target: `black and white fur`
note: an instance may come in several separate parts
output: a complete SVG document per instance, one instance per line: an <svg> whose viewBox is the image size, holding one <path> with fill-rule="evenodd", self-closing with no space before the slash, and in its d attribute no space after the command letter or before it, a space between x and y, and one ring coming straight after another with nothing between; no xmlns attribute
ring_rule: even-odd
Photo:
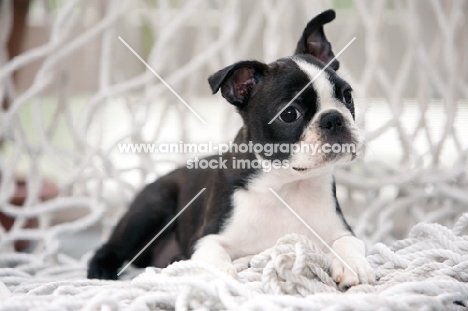
<svg viewBox="0 0 468 311"><path fill-rule="evenodd" d="M231 260L244 256L256 254L274 245L279 238L289 233L303 234L328 251L316 238L269 190L270 187L289 204L334 250L357 274L350 272L337 257L332 261L331 274L342 289L361 283L374 283L374 273L365 258L365 248L363 242L355 236L343 217L336 196L332 171L335 163L352 161L356 154L310 153L283 153L278 151L272 155L249 153L226 153L221 157L227 161L227 169L197 169L179 168L148 185L137 195L129 210L119 222L109 241L100 248L89 263L88 278L117 279L117 270L125 261L129 260L175 216L202 188L207 188L153 245L157 253L174 236L178 246L177 256L208 262L235 277L237 275ZM322 26L336 18L333 10L322 13L309 22L300 39L294 56L283 58L269 64L256 61L240 61L212 75L208 80L214 94L219 90L228 102L236 106L244 124L235 138L235 143L274 144L336 144L353 143L360 147L362 140L354 121L354 106L349 85L335 73L340 64L335 60L272 124L267 124L334 56ZM233 158L250 160L261 159L289 161L291 166L266 172L260 169L232 169ZM154 252L147 251L134 262L139 266L151 265Z"/></svg>

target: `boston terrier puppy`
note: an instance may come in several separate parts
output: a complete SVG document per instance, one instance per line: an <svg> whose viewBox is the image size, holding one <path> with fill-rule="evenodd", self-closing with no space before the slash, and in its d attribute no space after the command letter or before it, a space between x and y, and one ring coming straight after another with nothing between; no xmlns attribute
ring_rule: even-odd
<svg viewBox="0 0 468 311"><path fill-rule="evenodd" d="M179 256L209 263L234 276L237 272L231 261L238 258L259 253L274 245L278 239L291 232L307 236L329 254L332 248L331 276L342 290L358 284L373 284L374 272L366 260L364 243L354 235L344 218L337 200L334 179L332 174L335 164L352 161L362 144L362 139L354 120L355 114L351 86L336 74L340 62L333 60L334 56L322 26L335 18L335 12L329 9L311 20L300 38L293 56L279 59L269 64L252 60L240 61L213 74L208 80L213 93L220 91L223 97L236 108L244 123L233 144L288 145L318 145L318 151L275 148L274 152L230 150L221 156L226 166L206 169L182 167L171 172L145 187L136 197L130 208L117 225L109 241L99 249L89 263L88 278L117 279L117 271L124 262L130 260L188 204L202 189L207 188L155 241L164 241L174 236L180 251ZM234 165L239 161L269 161L282 164L269 171L257 167ZM137 266L151 265L153 253L149 249L134 261ZM354 150L342 152L325 152L332 145L356 145ZM284 201L288 204L322 240L322 241L285 206ZM301 91L330 61L331 63L305 90ZM212 155L208 160L220 158Z"/></svg>

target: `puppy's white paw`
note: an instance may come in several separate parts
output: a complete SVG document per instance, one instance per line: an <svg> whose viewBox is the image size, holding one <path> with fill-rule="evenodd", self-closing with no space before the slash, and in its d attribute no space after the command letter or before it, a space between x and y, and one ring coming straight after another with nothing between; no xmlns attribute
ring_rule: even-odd
<svg viewBox="0 0 468 311"><path fill-rule="evenodd" d="M210 262L210 263L223 272L224 272L231 276L235 279L238 279L238 276L237 271L233 264L229 262L223 261L219 261L217 262Z"/></svg>
<svg viewBox="0 0 468 311"><path fill-rule="evenodd" d="M367 261L364 256L355 256L351 257L343 257L343 259L350 267L353 271L350 270L342 261L335 257L332 262L331 272L333 280L338 284L340 290L344 291L348 289L352 286L355 286L359 284L369 284L373 285L375 281L375 275L373 270Z"/></svg>
<svg viewBox="0 0 468 311"><path fill-rule="evenodd" d="M226 251L221 242L219 241L220 237L215 235L208 235L198 241L195 247L195 251L191 257L192 260L198 261L202 261L210 264L216 267L220 270L226 273L236 279L238 279L237 271L232 262L230 255Z"/></svg>

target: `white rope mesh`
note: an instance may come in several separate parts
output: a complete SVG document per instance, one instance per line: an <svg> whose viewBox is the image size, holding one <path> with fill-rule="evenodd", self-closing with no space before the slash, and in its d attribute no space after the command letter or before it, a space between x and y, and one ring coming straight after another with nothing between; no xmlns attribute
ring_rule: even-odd
<svg viewBox="0 0 468 311"><path fill-rule="evenodd" d="M233 262L240 276L238 281L208 264L191 260L177 262L165 269L149 268L132 280L108 281L83 279L84 272L77 263L68 263L68 270L58 267L43 269L38 276L19 269L0 270L0 275L12 291L0 288L0 295L9 298L0 308L6 310L112 310L279 310L287 309L306 310L463 310L468 303L468 275L467 271L468 241L460 232L468 226L468 214L463 214L452 230L437 224L419 224L412 229L409 237L390 246L379 243L370 248L367 259L376 273L377 281L375 285L360 285L353 287L343 294L338 289L328 272L331 258L322 252L320 248L305 237L295 234L289 234L278 240L275 246L250 258L241 258Z"/></svg>
<svg viewBox="0 0 468 311"><path fill-rule="evenodd" d="M324 29L337 52L355 35L358 39L340 58L340 73L354 88L358 122L367 139L366 153L360 160L335 171L344 212L356 232L370 247L377 242L387 243L407 236L410 228L419 222L439 223L451 227L468 207L467 176L468 137L465 130L468 119L467 1L281 1L214 1L200 0L188 1L70 0L56 4L46 1L32 1L29 21L39 20L44 41L9 61L6 46L12 27L12 0L2 0L0 10L0 102L7 99L9 108L0 112L0 209L3 214L14 218L14 224L8 231L0 226L0 266L20 266L29 271L61 263L82 268L90 253L77 261L63 254L59 237L66 234L81 234L93 225L103 225L105 236L140 187L163 172L183 163L191 155L121 154L116 146L121 142L169 142L226 141L233 138L241 123L231 107L218 96L211 99L206 78L212 73L240 59L257 59L268 62L291 53L306 22L324 9L336 7L338 18ZM127 42L210 124L206 127L149 72L119 40L119 35ZM28 183L28 194L22 208L10 203L15 193L15 181L21 177ZM59 197L41 203L41 189L47 180L58 186ZM14 242L18 240L33 240L27 253L14 252ZM24 228L29 219L38 219L37 227ZM11 272L11 278L23 272Z"/></svg>

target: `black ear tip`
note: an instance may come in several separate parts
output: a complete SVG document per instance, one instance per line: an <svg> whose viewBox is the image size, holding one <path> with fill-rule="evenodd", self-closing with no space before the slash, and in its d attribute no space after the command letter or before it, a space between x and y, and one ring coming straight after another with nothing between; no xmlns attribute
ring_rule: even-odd
<svg viewBox="0 0 468 311"><path fill-rule="evenodd" d="M208 82L210 86L212 93L213 94L214 94L218 91L215 89L215 86L212 80L211 81L211 77L209 77L208 80Z"/></svg>
<svg viewBox="0 0 468 311"><path fill-rule="evenodd" d="M336 14L335 10L331 9L324 11L323 14L330 18L330 21L336 18Z"/></svg>
<svg viewBox="0 0 468 311"><path fill-rule="evenodd" d="M335 19L336 18L336 14L334 10L333 9L329 9L329 10L324 11L316 16L311 20L308 23L305 29L304 30L303 36L306 37L310 34L309 33L318 28L320 28L324 26L322 25L329 23Z"/></svg>
<svg viewBox="0 0 468 311"><path fill-rule="evenodd" d="M220 87L221 81L220 82L221 77L215 73L208 78L208 82L210 86L212 93L212 94L216 94L218 91Z"/></svg>
<svg viewBox="0 0 468 311"><path fill-rule="evenodd" d="M323 12L316 17L319 21L320 19L320 24L324 24L328 23L332 21L336 18L336 12L332 9L330 9Z"/></svg>

